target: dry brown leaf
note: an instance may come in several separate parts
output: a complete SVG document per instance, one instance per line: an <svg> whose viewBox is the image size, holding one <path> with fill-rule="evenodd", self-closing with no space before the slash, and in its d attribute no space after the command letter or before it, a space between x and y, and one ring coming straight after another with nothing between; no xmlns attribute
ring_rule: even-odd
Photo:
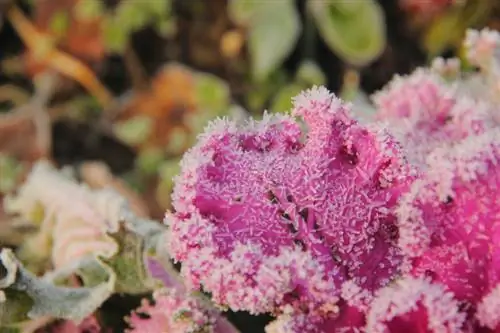
<svg viewBox="0 0 500 333"><path fill-rule="evenodd" d="M50 133L49 120L45 114L41 112L34 116L35 111L30 109L32 106L26 106L26 108L17 112L12 112L4 114L0 114L0 151L9 155L19 160L32 162L44 157L48 157L50 150Z"/></svg>
<svg viewBox="0 0 500 333"><path fill-rule="evenodd" d="M92 70L83 62L65 52L58 50L56 45L53 42L53 37L43 32L29 20L28 20L20 9L14 6L8 10L7 15L14 28L28 49L28 54L32 55L38 64L35 73L44 73L48 70L54 70L61 74L78 82L94 95L101 105L105 108L110 108L114 101L112 94L107 89L99 80Z"/></svg>

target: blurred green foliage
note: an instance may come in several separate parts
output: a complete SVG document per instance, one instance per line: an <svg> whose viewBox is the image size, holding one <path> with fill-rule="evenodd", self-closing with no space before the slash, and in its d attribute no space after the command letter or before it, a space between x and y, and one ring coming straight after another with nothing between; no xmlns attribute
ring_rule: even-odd
<svg viewBox="0 0 500 333"><path fill-rule="evenodd" d="M314 18L320 35L330 48L334 52L346 62L353 65L362 66L368 64L379 56L385 47L386 43L386 35L384 14L377 1L373 0L356 1L346 0L309 0L307 3L309 11Z"/></svg>
<svg viewBox="0 0 500 333"><path fill-rule="evenodd" d="M433 20L430 23L426 28L423 37L423 44L428 53L429 58L433 58L450 48L457 50L461 47L462 41L466 31L469 28L484 26L491 14L493 7L497 0L482 0L478 1L466 1L464 5L459 6L455 6L444 12Z"/></svg>
<svg viewBox="0 0 500 333"><path fill-rule="evenodd" d="M293 0L270 1L240 0L230 0L228 9L229 14L234 22L246 28L248 33L248 46L253 77L257 81L263 81L275 70L280 66L282 62L290 53L293 49L298 39L301 29L301 24L298 12L296 8Z"/></svg>
<svg viewBox="0 0 500 333"><path fill-rule="evenodd" d="M7 193L13 190L17 184L20 175L24 169L19 161L9 155L5 154L0 151L0 195Z"/></svg>
<svg viewBox="0 0 500 333"><path fill-rule="evenodd" d="M295 75L294 80L290 83L286 84L279 89L272 101L271 110L275 112L285 112L290 110L292 106L292 98L305 89L309 88L314 85L322 85L326 84L326 77L318 66L313 62L309 60L305 60L300 66Z"/></svg>

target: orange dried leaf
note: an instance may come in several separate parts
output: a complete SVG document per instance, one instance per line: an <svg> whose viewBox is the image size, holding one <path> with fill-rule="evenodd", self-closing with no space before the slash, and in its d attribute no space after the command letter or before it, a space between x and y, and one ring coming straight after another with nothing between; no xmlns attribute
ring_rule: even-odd
<svg viewBox="0 0 500 333"><path fill-rule="evenodd" d="M113 98L111 94L103 84L99 80L90 68L86 65L72 56L61 51L57 50L52 36L45 34L37 29L24 15L17 7L12 7L7 14L9 19L25 44L30 54L35 58L37 65L36 70L44 70L48 68L55 70L60 73L77 81L95 96L101 105L106 108L112 104Z"/></svg>
<svg viewBox="0 0 500 333"><path fill-rule="evenodd" d="M185 116L191 113L196 112L197 108L195 86L195 79L192 72L188 69L179 65L167 65L154 77L149 90L136 93L125 106L118 120L119 124L128 121L146 119L150 119L151 126L143 139L138 142L132 143L137 149L141 150L151 148L156 148L167 149L172 139L173 135L184 133L188 136L191 134L189 128L185 123ZM176 152L181 152L188 147L181 145L181 149Z"/></svg>
<svg viewBox="0 0 500 333"><path fill-rule="evenodd" d="M37 0L35 3L34 24L37 29L44 34L53 36L59 32L53 30L53 22L63 15L65 15L65 30L59 34L59 44L62 49L73 55L89 61L99 61L105 56L105 49L102 31L103 19L99 17L83 17L76 14L76 5L83 0Z"/></svg>

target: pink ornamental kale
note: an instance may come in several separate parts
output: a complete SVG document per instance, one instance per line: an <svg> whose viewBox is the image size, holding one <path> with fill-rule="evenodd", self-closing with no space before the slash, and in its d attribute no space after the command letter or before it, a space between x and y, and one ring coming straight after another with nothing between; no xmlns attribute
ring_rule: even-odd
<svg viewBox="0 0 500 333"><path fill-rule="evenodd" d="M481 301L478 305L477 308L476 318L481 326L486 327L496 332L500 332L500 284L497 284L495 288L490 291Z"/></svg>
<svg viewBox="0 0 500 333"><path fill-rule="evenodd" d="M199 298L182 293L174 289L165 289L154 293L154 304L151 304L148 300L144 299L141 306L126 319L132 328L128 333L158 333L162 332L171 333L197 333L220 332L215 330L216 324L216 313L203 305Z"/></svg>
<svg viewBox="0 0 500 333"><path fill-rule="evenodd" d="M330 309L321 309L313 313L297 313L292 307L285 307L283 313L278 316L277 319L266 327L266 333L284 333L299 332L303 333L310 332L322 332L361 333L366 325L365 315L368 310L373 298L373 294L369 290L358 287L352 280L344 283L342 287L341 298L334 308ZM335 316L325 316L325 310L328 310L335 313Z"/></svg>
<svg viewBox="0 0 500 333"><path fill-rule="evenodd" d="M497 314L490 309L499 309L499 300L494 295L499 295L496 289L500 281L500 129L493 129L478 137L472 137L451 149L437 149L432 155L430 161L430 169L425 178L414 183L411 191L405 195L399 210L400 222L400 245L405 254L414 258L412 274L418 276L426 276L446 286L468 309L469 313L474 313L477 307L480 323L489 326L498 326Z"/></svg>
<svg viewBox="0 0 500 333"><path fill-rule="evenodd" d="M265 115L262 121L252 121L243 128L237 128L234 123L224 120L214 121L200 138L198 144L186 154L181 164L181 174L176 180L173 196L175 212L166 216L166 223L170 225L168 244L173 257L182 263L182 273L190 287L203 287L216 303L229 306L232 310L246 310L252 313L279 312L286 308L314 313L336 314L342 283L350 281L371 292L388 284L399 271L403 256L397 246L398 238L394 209L401 194L406 191L416 174L401 157L398 146L384 130L375 131L362 126L351 117L348 107L324 88L315 87L294 98L293 116L304 119L307 131L303 132L300 123L292 117L280 115Z"/></svg>
<svg viewBox="0 0 500 333"><path fill-rule="evenodd" d="M498 105L500 104L500 32L486 28L479 31L475 30L468 30L464 43L469 62L482 70L479 75L480 80L476 79L473 85L469 84L467 88L472 87L476 95L480 98L488 99ZM493 115L498 124L500 124L500 113L498 111Z"/></svg>
<svg viewBox="0 0 500 333"><path fill-rule="evenodd" d="M499 74L500 68L499 69L500 61L500 32L486 28L480 31L476 30L468 30L464 43L465 48L466 46L468 60L474 65L491 74Z"/></svg>
<svg viewBox="0 0 500 333"><path fill-rule="evenodd" d="M454 298L452 293L448 291L442 286L431 283L423 279L404 278L380 291L372 303L371 308L367 315L366 333L425 333L429 332L438 333L463 333L462 329L465 319L465 314L459 311L459 302Z"/></svg>
<svg viewBox="0 0 500 333"><path fill-rule="evenodd" d="M455 145L468 137L477 135L495 126L492 115L494 110L490 104L460 95L455 84L455 86L446 82L443 78L436 74L424 69L418 69L409 76L395 77L387 87L373 96L374 101L377 107L377 119L386 122L395 136L403 146L411 161L422 167L426 166L426 160L431 152L438 147Z"/></svg>

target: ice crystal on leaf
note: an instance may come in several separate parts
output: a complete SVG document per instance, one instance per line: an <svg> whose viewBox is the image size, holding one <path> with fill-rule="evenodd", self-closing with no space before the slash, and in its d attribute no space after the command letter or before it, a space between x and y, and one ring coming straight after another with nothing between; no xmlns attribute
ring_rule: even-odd
<svg viewBox="0 0 500 333"><path fill-rule="evenodd" d="M474 75L470 75L469 79L464 81L462 84L464 87L463 91L480 99L487 100L497 105L496 106L500 105L500 50L500 32L486 28L481 30L468 30L465 38L464 45L467 57L469 62L480 69L480 72ZM500 113L497 109L493 115L497 124L500 124Z"/></svg>
<svg viewBox="0 0 500 333"><path fill-rule="evenodd" d="M215 313L210 313L207 307L202 304L200 300L192 296L182 294L177 291L173 290L161 290L154 293L154 305L144 299L141 306L126 320L133 329L126 331L130 333L157 333L161 332L190 333L208 333L215 332Z"/></svg>
<svg viewBox="0 0 500 333"><path fill-rule="evenodd" d="M482 133L487 129L494 127L492 112L493 107L489 103L481 101L459 94L457 85L448 83L440 76L426 69L419 69L408 76L397 76L381 91L375 94L373 98L378 110L377 119L388 124L396 138L401 142L412 162L424 168L429 154L436 148L453 146L470 136L474 136Z"/></svg>
<svg viewBox="0 0 500 333"><path fill-rule="evenodd" d="M476 316L480 324L481 325L493 330L496 332L500 331L500 283L495 288L482 299L477 308L477 312Z"/></svg>
<svg viewBox="0 0 500 333"><path fill-rule="evenodd" d="M167 243L174 258L182 263L182 273L192 288L202 287L212 294L213 300L234 310L246 310L252 313L278 312L286 306L310 312L333 307L339 298L342 283L351 280L363 288L372 291L387 284L398 271L402 256L397 246L398 234L393 210L399 198L416 176L415 171L407 165L399 152L399 147L386 132L375 132L359 124L351 117L349 107L324 88L316 87L295 97L293 116L265 115L263 121L250 121L243 129L226 120L216 121L209 126L196 145L183 157L181 175L177 178L173 196L175 212L167 214L165 221L171 227ZM304 120L307 129L304 133L295 117Z"/></svg>
<svg viewBox="0 0 500 333"><path fill-rule="evenodd" d="M404 278L381 290L373 301L371 309L368 313L366 331L372 333L461 333L465 318L465 314L459 311L459 302L442 286L434 284L422 279Z"/></svg>
<svg viewBox="0 0 500 333"><path fill-rule="evenodd" d="M32 251L43 251L48 249L55 268L59 268L77 261L89 253L101 255L108 258L115 254L118 249L118 244L107 234L117 232L122 215L123 208L126 202L123 198L107 190L94 191L89 188L74 182L70 178L66 177L47 162L39 162L33 168L26 181L20 188L16 196L8 198L5 204L7 212L19 215L26 220L40 223L40 232L30 240Z"/></svg>
<svg viewBox="0 0 500 333"><path fill-rule="evenodd" d="M499 199L500 179L500 129L494 129L474 138L469 139L451 149L437 149L430 158L430 170L423 179L415 182L413 189L405 196L399 209L400 223L400 245L405 254L413 258L413 274L420 276L430 276L433 280L442 283L460 299L475 304L499 282L500 260L499 236L500 232L500 203Z"/></svg>
<svg viewBox="0 0 500 333"><path fill-rule="evenodd" d="M464 43L464 45L467 51L467 56L470 62L475 65L480 67L484 70L500 74L500 34L498 31L487 29L481 30L468 30Z"/></svg>

